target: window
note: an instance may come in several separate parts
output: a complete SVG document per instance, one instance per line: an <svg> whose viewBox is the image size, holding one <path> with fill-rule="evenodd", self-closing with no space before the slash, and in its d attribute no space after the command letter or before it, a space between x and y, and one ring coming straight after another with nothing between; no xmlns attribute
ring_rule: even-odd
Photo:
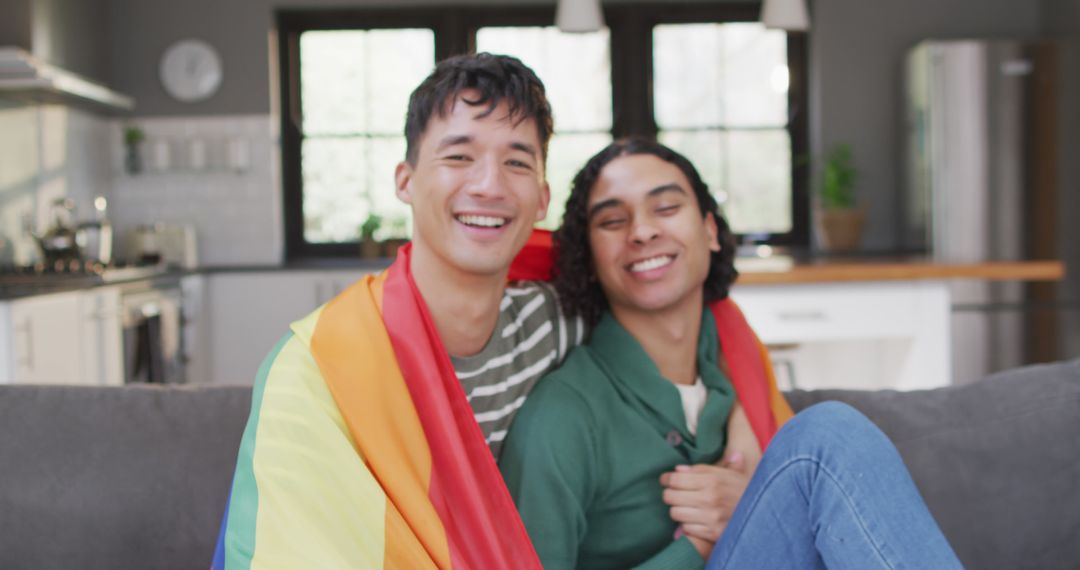
<svg viewBox="0 0 1080 570"><path fill-rule="evenodd" d="M658 129L658 140L690 158L725 211L734 231L741 233L782 233L792 231L791 170L775 166L791 164L791 140L787 130L787 103L788 77L785 33L767 29L756 23L701 24L663 24L653 28L653 56L654 114ZM686 54L713 54L713 63L706 67L680 65Z"/></svg>
<svg viewBox="0 0 1080 570"><path fill-rule="evenodd" d="M403 125L409 93L427 76L434 64L434 37L431 30L402 28L385 30L309 31L300 35L301 106L303 119L300 146L300 167L302 179L303 240L315 244L355 241L360 224L373 212L388 222L386 226L404 231L409 215L408 207L395 198L393 173L406 148Z"/></svg>
<svg viewBox="0 0 1080 570"><path fill-rule="evenodd" d="M547 177L552 189L552 205L542 227L557 228L572 178L586 159L616 137L637 134L654 137L691 158L722 205L735 231L765 243L804 245L808 242L805 154L805 39L761 27L756 7L744 5L660 4L606 7L607 29L587 34L563 34L552 26L554 8L463 8L279 12L277 16L281 80L283 185L285 192L286 253L289 258L355 254L360 227L371 213L383 217L380 239L409 235L409 209L394 198L393 168L404 156L404 118L409 93L430 71L436 61L456 53L484 51L514 55L534 69L546 85L556 121L547 162Z"/></svg>
<svg viewBox="0 0 1080 570"><path fill-rule="evenodd" d="M552 196L547 218L539 225L551 229L558 228L573 177L582 166L585 158L593 155L612 141L612 116L609 41L607 30L584 34L565 34L552 27L482 27L476 32L476 50L515 56L531 67L543 81L555 120L555 130L549 146L547 161L547 176Z"/></svg>

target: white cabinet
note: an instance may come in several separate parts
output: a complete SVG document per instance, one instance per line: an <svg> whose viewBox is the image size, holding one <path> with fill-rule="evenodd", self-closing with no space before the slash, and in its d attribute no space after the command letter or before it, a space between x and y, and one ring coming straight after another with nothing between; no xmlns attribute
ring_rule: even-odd
<svg viewBox="0 0 1080 570"><path fill-rule="evenodd" d="M81 373L78 379L81 383L108 385L120 385L124 383L122 323L121 314L120 289L116 287L98 287L79 292L79 339L81 350Z"/></svg>
<svg viewBox="0 0 1080 570"><path fill-rule="evenodd" d="M8 303L8 321L4 328L8 331L6 381L10 383L59 384L80 383L84 377L81 367L81 328L79 322L80 296L78 291L22 298Z"/></svg>
<svg viewBox="0 0 1080 570"><path fill-rule="evenodd" d="M206 381L223 384L252 383L263 359L288 330L289 324L301 318L329 300L366 273L360 270L341 270L337 271L282 271L213 273L208 276L207 299L208 305L207 318L209 333L209 379L203 380L189 376L189 381L196 382Z"/></svg>
<svg viewBox="0 0 1080 570"><path fill-rule="evenodd" d="M933 281L845 283L735 286L732 295L763 342L769 347L781 388L817 389L821 388L874 389L891 388L905 390L940 387L950 383L949 317L949 293L945 283Z"/></svg>
<svg viewBox="0 0 1080 570"><path fill-rule="evenodd" d="M0 304L0 383L120 385L123 381L119 291L115 288L103 287L92 289L27 297Z"/></svg>
<svg viewBox="0 0 1080 570"><path fill-rule="evenodd" d="M781 388L918 389L949 385L949 295L945 283L930 281L776 285L737 285L732 295L763 342L770 347ZM209 374L204 379L189 374L189 382L252 383L263 359L288 330L289 324L312 311L361 277L364 270L345 271L283 271L212 273L207 276L207 306L204 319L208 329Z"/></svg>
<svg viewBox="0 0 1080 570"><path fill-rule="evenodd" d="M209 381L210 369L209 307L207 301L207 277L201 273L182 276L180 283L182 298L181 332L184 354L185 376L186 382L204 383Z"/></svg>

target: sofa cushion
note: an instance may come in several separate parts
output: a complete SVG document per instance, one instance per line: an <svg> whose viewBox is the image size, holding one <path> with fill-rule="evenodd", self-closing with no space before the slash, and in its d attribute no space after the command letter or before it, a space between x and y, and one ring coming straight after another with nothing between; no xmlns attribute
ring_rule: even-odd
<svg viewBox="0 0 1080 570"><path fill-rule="evenodd" d="M215 388L0 386L0 568L67 569L115 569L130 568L187 569L208 567L226 499L242 430L250 405L250 387Z"/></svg>
<svg viewBox="0 0 1080 570"><path fill-rule="evenodd" d="M813 391L787 394L796 410L829 398L846 402L866 413L895 442L934 516L967 568L1080 568L1080 360L1070 362L1027 367L993 375L977 383L935 390L906 392Z"/></svg>

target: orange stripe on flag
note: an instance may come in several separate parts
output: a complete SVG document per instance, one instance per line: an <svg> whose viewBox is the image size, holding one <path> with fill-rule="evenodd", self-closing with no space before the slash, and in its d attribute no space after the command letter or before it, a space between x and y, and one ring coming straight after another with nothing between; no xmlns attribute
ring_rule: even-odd
<svg viewBox="0 0 1080 570"><path fill-rule="evenodd" d="M385 564L386 568L450 567L450 555L445 529L428 496L432 465L432 458L418 417L402 375L379 311L385 273L377 277L368 276L354 284L347 293L338 296L323 309L311 341L311 350L352 435L359 453L387 494Z"/></svg>
<svg viewBox="0 0 1080 570"><path fill-rule="evenodd" d="M755 338L764 364L767 378L769 404L778 430L785 423L794 416L794 412L780 391L777 385L775 375L770 356L766 347L755 334Z"/></svg>

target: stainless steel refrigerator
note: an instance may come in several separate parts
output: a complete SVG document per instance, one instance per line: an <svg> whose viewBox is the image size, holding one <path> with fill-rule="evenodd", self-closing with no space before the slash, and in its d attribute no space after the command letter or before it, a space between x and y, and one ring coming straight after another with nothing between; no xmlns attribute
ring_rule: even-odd
<svg viewBox="0 0 1080 570"><path fill-rule="evenodd" d="M1080 220L1072 224L1059 223L1064 191L1061 173L1067 170L1063 161L1080 159L1062 152L1068 133L1061 132L1066 101L1061 95L1062 80L1059 45L1052 41L993 40L949 40L921 42L907 54L905 69L906 112L905 116L906 158L904 243L909 250L926 252L936 259L966 262L993 260L1058 259L1080 241ZM952 330L954 383L969 383L992 372L1024 364L1080 356L1080 347L1070 346L1068 331L1080 329L1080 295L1061 283L965 282L952 283L953 307Z"/></svg>

